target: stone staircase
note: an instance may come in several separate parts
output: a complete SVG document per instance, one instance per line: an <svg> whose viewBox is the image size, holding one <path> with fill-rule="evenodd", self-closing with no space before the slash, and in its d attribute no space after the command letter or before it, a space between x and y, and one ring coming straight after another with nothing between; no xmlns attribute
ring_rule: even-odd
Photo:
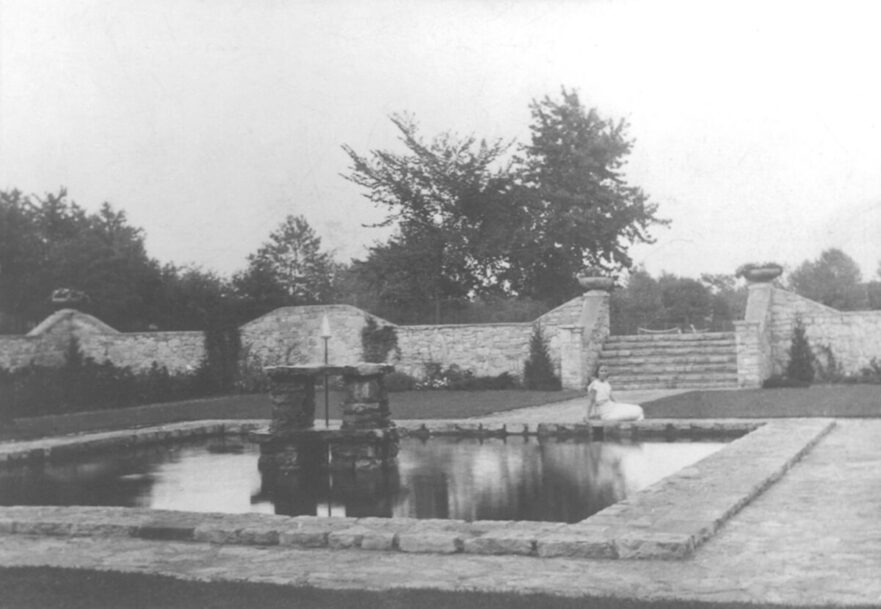
<svg viewBox="0 0 881 609"><path fill-rule="evenodd" d="M737 365L735 336L733 332L708 332L688 334L636 335L609 336L604 344L599 361L608 368L610 382L615 390L634 390L686 388L691 389L720 389L737 387Z"/></svg>

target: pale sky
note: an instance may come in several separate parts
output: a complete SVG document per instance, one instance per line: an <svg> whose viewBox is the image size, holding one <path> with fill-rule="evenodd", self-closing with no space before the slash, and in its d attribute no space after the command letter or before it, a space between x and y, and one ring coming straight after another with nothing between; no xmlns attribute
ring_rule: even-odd
<svg viewBox="0 0 881 609"><path fill-rule="evenodd" d="M289 213L303 214L341 261L366 253L363 247L384 234L361 226L383 217L341 174L349 167L342 143L360 152L397 146L389 113L412 112L428 137L446 130L485 137L527 140L530 100L558 93L561 85L578 90L584 103L609 117L627 119L636 145L627 168L628 180L644 189L673 225L654 231L658 243L633 248L633 258L654 274L730 273L744 261L777 260L790 268L832 246L854 256L867 279L875 275L881 256L881 83L879 76L881 3L780 1L370 0L304 2L273 0L0 0L0 187L43 195L64 185L77 204L94 211L106 200L146 231L148 253L163 262L190 263L225 274L236 272Z"/></svg>

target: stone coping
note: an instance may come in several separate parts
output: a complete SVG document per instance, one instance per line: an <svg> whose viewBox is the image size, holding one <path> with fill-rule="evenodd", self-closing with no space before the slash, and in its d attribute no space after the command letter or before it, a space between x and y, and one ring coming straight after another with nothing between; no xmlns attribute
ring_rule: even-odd
<svg viewBox="0 0 881 609"><path fill-rule="evenodd" d="M325 375L337 375L362 377L383 375L394 371L394 365L365 362L354 362L356 363L338 365L320 364L286 365L268 366L264 368L264 372L273 380L286 380L293 377L299 377L312 378Z"/></svg>
<svg viewBox="0 0 881 609"><path fill-rule="evenodd" d="M531 522L364 518L175 512L137 508L16 506L0 508L0 533L75 536L130 537L213 543L453 554L460 553L619 559L682 559L688 557L724 523L781 476L836 425L831 419L787 419L766 421L648 421L615 427L617 433L668 433L671 425L693 434L701 430L751 431L712 455L575 524ZM0 444L0 464L62 458L67 455L211 435L245 434L265 426L267 421L200 421L149 428ZM435 421L401 427L409 433L449 434L468 430L463 423ZM545 435L561 436L610 431L613 426L552 426L544 426ZM473 425L480 434L488 429Z"/></svg>

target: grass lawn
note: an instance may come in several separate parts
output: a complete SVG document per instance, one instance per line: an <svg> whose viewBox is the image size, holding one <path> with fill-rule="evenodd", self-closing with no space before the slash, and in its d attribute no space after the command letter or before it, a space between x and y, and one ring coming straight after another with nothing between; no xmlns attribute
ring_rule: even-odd
<svg viewBox="0 0 881 609"><path fill-rule="evenodd" d="M262 609L360 609L364 607L379 609L446 609L452 607L459 609L627 609L761 609L765 608L786 609L794 605L768 605L749 603L724 603L626 600L603 597L567 598L536 594L520 595L509 593L449 592L422 590L401 590L380 592L355 590L324 590L313 588L295 588L269 584L184 581L162 576L35 567L0 568L0 606L18 609L191 609L195 607L207 609L239 609L243 607L258 607ZM823 605L812 605L812 609L821 609Z"/></svg>
<svg viewBox="0 0 881 609"><path fill-rule="evenodd" d="M39 417L15 419L14 424L0 427L0 440L28 439L56 435L147 426L183 421L210 419L259 419L271 417L271 405L266 394L236 395L134 407ZM394 420L419 419L458 419L555 402L582 395L576 391L558 391L554 392L511 390L483 391L457 391L438 390L392 393L389 398L391 414ZM331 419L337 417L344 394L331 391L329 398ZM324 416L324 393L318 391L316 417Z"/></svg>
<svg viewBox="0 0 881 609"><path fill-rule="evenodd" d="M667 397L643 404L647 418L769 418L792 417L881 417L881 385L856 385L841 384L837 385L818 385L806 388L788 388L718 391L694 391Z"/></svg>

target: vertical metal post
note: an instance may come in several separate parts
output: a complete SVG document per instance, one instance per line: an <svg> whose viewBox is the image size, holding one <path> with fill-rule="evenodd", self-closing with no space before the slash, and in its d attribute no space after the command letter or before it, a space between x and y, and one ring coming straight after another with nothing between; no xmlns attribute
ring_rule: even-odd
<svg viewBox="0 0 881 609"><path fill-rule="evenodd" d="M325 371L324 379L325 401L325 418L326 428L329 428L329 390L328 375ZM329 337L323 337L324 341L324 362L326 366L328 363L328 343Z"/></svg>

